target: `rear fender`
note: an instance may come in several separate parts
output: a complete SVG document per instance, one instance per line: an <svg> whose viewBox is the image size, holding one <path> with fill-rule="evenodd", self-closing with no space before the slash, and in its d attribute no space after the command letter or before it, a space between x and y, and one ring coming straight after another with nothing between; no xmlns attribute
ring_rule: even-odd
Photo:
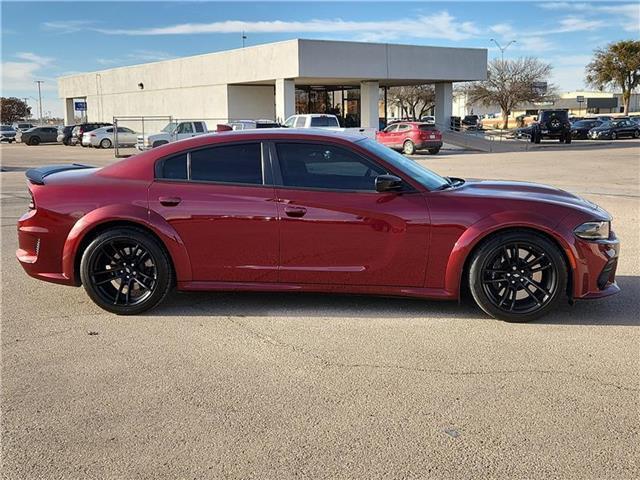
<svg viewBox="0 0 640 480"><path fill-rule="evenodd" d="M507 211L484 218L469 227L459 238L451 252L448 260L445 278L445 289L459 297L462 277L466 261L473 250L482 240L494 233L502 230L518 228L525 228L540 231L550 236L560 245L569 261L570 274L575 273L576 260L571 247L565 239L554 229L560 222L550 222L548 217L529 212L524 218L522 211Z"/></svg>
<svg viewBox="0 0 640 480"><path fill-rule="evenodd" d="M64 275L75 283L79 283L75 273L75 260L80 246L85 236L98 226L110 222L128 222L148 228L158 236L166 248L172 260L176 275L177 281L188 281L192 280L191 264L186 247L176 231L169 223L157 213L140 206L128 204L126 205L110 205L98 208L85 215L77 221L69 233L65 242L63 250L62 265Z"/></svg>

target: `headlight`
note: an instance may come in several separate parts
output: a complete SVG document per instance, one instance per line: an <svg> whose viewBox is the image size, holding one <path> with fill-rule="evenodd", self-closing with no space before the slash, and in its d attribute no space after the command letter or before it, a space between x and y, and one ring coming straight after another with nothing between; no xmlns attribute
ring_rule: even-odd
<svg viewBox="0 0 640 480"><path fill-rule="evenodd" d="M609 238L610 234L610 221L592 221L590 222L586 222L578 226L574 229L574 233L577 237L588 240L604 240Z"/></svg>

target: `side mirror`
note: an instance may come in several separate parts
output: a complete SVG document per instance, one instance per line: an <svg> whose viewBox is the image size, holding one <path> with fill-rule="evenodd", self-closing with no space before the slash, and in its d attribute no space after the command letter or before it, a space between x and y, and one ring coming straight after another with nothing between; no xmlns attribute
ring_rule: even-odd
<svg viewBox="0 0 640 480"><path fill-rule="evenodd" d="M375 186L377 192L382 192L397 191L402 190L403 186L402 180L398 176L387 174L379 175L375 180Z"/></svg>

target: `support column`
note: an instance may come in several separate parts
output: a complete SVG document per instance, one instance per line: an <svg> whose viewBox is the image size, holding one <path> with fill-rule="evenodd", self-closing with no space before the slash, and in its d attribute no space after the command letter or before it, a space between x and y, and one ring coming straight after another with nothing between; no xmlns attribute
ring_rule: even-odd
<svg viewBox="0 0 640 480"><path fill-rule="evenodd" d="M379 129L379 81L364 81L360 83L360 106L361 111L360 126L363 128L372 128Z"/></svg>
<svg viewBox="0 0 640 480"><path fill-rule="evenodd" d="M450 81L445 83L435 83L435 119L437 127L443 130L450 130L450 125L452 113L453 93L452 84Z"/></svg>
<svg viewBox="0 0 640 480"><path fill-rule="evenodd" d="M74 118L75 114L74 107L74 98L64 98L64 125L74 125Z"/></svg>
<svg viewBox="0 0 640 480"><path fill-rule="evenodd" d="M275 113L276 117L275 120L279 122L283 122L290 116L295 114L295 85L294 80L288 79L276 79L275 84Z"/></svg>

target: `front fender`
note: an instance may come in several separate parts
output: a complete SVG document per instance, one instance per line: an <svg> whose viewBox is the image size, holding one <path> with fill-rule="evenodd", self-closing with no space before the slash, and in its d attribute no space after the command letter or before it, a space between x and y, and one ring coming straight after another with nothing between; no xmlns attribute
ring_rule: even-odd
<svg viewBox="0 0 640 480"><path fill-rule="evenodd" d="M176 274L176 278L180 281L188 281L192 280L191 264L186 247L175 229L158 214L141 206L126 204L118 204L100 207L88 213L78 220L70 231L64 243L62 261L63 274L78 285L80 279L76 278L75 263L79 248L87 234L99 226L111 222L127 222L145 227L154 232L160 239L166 248L171 258Z"/></svg>
<svg viewBox="0 0 640 480"><path fill-rule="evenodd" d="M451 251L447 265L445 279L445 289L456 296L460 295L460 287L465 264L470 254L478 243L493 233L503 230L517 228L526 228L540 231L552 237L562 248L569 261L572 272L575 268L575 258L568 242L557 232L556 228L563 220L551 222L548 217L531 212L524 216L522 211L507 211L485 217L467 228L457 241Z"/></svg>

